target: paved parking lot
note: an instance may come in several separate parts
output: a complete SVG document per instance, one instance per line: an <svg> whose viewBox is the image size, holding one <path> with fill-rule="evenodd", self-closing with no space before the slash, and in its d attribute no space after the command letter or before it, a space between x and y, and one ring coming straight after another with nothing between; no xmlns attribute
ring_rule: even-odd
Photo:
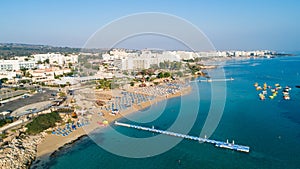
<svg viewBox="0 0 300 169"><path fill-rule="evenodd" d="M45 93L37 93L27 98L22 98L6 103L0 107L0 112L4 111L9 110L13 111L21 107L31 104L39 102L48 101L49 101L50 98L52 98L51 93L55 93L58 92L54 90L44 89L45 91Z"/></svg>

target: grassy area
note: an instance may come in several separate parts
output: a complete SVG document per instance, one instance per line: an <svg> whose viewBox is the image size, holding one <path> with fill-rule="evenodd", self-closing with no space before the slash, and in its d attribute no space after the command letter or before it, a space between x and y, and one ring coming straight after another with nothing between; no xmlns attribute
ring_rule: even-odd
<svg viewBox="0 0 300 169"><path fill-rule="evenodd" d="M27 129L26 133L27 132L29 134L37 134L51 127L54 127L56 122L60 122L62 120L58 113L59 112L54 112L47 114L43 114L33 119L34 120L26 125Z"/></svg>

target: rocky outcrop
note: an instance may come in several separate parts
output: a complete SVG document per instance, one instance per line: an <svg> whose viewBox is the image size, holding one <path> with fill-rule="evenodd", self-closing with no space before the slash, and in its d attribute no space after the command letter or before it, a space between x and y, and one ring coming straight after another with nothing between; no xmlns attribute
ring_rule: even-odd
<svg viewBox="0 0 300 169"><path fill-rule="evenodd" d="M24 134L20 134L19 136L12 139L12 141L7 144L2 146L0 149L0 168L3 169L22 169L29 168L31 163L33 162L36 157L37 147L38 144L43 140L43 136L41 135L32 136L28 136Z"/></svg>

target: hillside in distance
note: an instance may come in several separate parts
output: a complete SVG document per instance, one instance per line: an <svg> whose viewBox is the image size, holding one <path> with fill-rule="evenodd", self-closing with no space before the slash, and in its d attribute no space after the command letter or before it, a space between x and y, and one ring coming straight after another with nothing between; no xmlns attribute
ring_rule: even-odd
<svg viewBox="0 0 300 169"><path fill-rule="evenodd" d="M25 44L15 43L0 43L0 59L8 59L13 56L29 56L33 54L53 53L57 52L62 53L66 53L66 54L70 53L87 52L91 53L107 51L104 49L86 49L67 47L57 47L46 45Z"/></svg>

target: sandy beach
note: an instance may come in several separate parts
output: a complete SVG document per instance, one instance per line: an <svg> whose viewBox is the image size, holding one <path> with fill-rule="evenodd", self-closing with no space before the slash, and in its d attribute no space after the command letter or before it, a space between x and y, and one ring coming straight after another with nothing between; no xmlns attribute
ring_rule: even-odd
<svg viewBox="0 0 300 169"><path fill-rule="evenodd" d="M96 129L105 127L106 126L101 126L97 123L100 121L106 120L110 123L111 123L116 120L126 116L133 113L137 112L150 106L153 104L163 100L172 98L177 97L188 94L191 90L190 86L184 88L180 91L174 94L166 96L161 96L157 97L153 100L144 102L138 105L134 104L129 108L124 111L122 111L118 114L114 116L108 113L110 112L106 111L102 111L103 115L102 117L94 113L90 119L91 120L89 125L83 127L76 130L72 132L67 136L64 136L66 137L50 134L46 134L45 132L45 137L41 144L40 143L37 147L37 157L34 163L33 162L33 166L37 166L41 167L45 163L48 161L52 153L58 150L62 147L67 144L75 141L79 138L90 133L91 132Z"/></svg>

